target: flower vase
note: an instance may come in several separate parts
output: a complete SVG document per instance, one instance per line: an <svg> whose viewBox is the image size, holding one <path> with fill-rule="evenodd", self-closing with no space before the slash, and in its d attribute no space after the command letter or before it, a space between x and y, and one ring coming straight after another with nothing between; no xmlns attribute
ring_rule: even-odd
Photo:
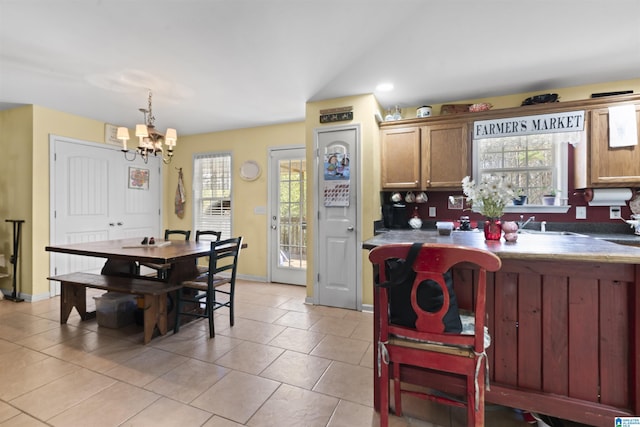
<svg viewBox="0 0 640 427"><path fill-rule="evenodd" d="M499 218L488 218L484 224L484 234L486 240L499 241L502 235L502 227L501 222Z"/></svg>

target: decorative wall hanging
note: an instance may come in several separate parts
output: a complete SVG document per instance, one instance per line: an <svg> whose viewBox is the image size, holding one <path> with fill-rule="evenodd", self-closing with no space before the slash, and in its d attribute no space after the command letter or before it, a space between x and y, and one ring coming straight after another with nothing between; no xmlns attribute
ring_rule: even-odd
<svg viewBox="0 0 640 427"><path fill-rule="evenodd" d="M140 168L133 167L129 167L129 171L128 188L132 189L149 190L149 170Z"/></svg>

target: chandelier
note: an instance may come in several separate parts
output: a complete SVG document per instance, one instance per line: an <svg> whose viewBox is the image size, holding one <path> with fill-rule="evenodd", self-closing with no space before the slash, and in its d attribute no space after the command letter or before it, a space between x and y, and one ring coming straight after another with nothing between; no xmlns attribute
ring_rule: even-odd
<svg viewBox="0 0 640 427"><path fill-rule="evenodd" d="M164 135L156 130L154 125L155 119L152 112L152 92L149 90L148 103L148 109L141 108L138 110L144 114L144 124L136 124L135 136L139 138L138 146L131 157L127 154L131 151L127 148L127 142L130 138L128 129L125 127L117 127L117 139L122 140L122 150L126 159L130 161L134 161L138 153L147 164L149 155L153 154L155 156L160 155L165 164L169 164L173 156L173 150L176 145L177 139L177 134L176 130L169 127ZM163 142L166 147L166 156L163 147Z"/></svg>

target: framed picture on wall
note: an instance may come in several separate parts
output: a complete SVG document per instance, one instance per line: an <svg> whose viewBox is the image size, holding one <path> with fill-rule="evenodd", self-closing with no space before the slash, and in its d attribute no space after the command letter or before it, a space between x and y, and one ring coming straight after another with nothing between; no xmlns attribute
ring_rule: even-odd
<svg viewBox="0 0 640 427"><path fill-rule="evenodd" d="M132 189L149 190L149 170L141 168L133 167L129 167L128 188Z"/></svg>

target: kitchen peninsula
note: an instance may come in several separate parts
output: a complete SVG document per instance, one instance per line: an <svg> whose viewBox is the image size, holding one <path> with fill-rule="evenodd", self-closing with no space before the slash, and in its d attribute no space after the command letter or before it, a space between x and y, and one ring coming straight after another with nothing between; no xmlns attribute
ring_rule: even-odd
<svg viewBox="0 0 640 427"><path fill-rule="evenodd" d="M617 244L585 236L569 235L520 234L516 243L485 242L483 232L455 231L449 236L441 236L434 230L397 230L380 234L362 244L366 250L380 245L405 242L448 243L486 249L498 255L503 262L501 270L487 277L487 325L492 336L492 346L488 349L491 389L486 392L486 402L533 411L596 426L611 426L615 417L640 415L640 248ZM402 372L403 381L421 385L430 384L450 393L461 393L464 385L442 374L407 367ZM454 285L461 308L471 309L472 289L464 285L471 282L472 270L454 269ZM380 309L375 295L374 310Z"/></svg>

